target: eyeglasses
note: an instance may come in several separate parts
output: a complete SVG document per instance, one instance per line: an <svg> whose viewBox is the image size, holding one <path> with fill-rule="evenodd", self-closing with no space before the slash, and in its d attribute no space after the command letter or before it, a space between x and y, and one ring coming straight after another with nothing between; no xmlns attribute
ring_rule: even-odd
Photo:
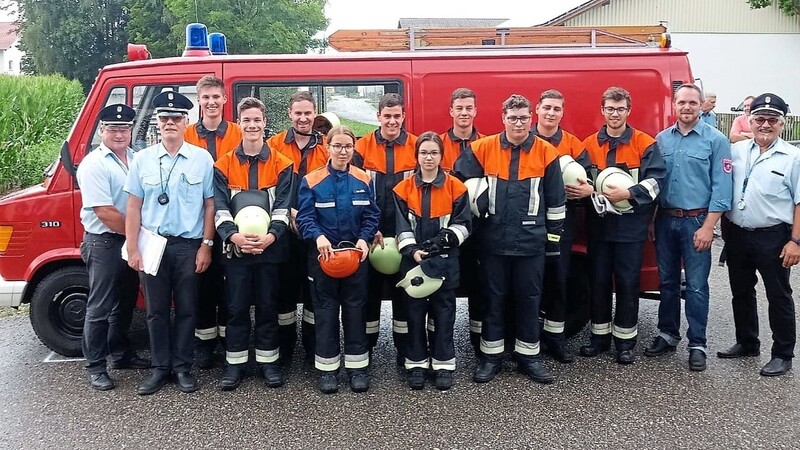
<svg viewBox="0 0 800 450"><path fill-rule="evenodd" d="M531 116L507 116L506 119L509 123L523 123L523 124L528 122L531 120Z"/></svg>
<svg viewBox="0 0 800 450"><path fill-rule="evenodd" d="M350 144L345 145L337 144L330 144L329 147L333 150L337 152L344 150L349 152L354 150L354 145Z"/></svg>
<svg viewBox="0 0 800 450"><path fill-rule="evenodd" d="M777 124L780 120L778 118L774 117L767 118L763 117L754 117L753 120L757 125L762 125L766 122L771 126L773 126Z"/></svg>
<svg viewBox="0 0 800 450"><path fill-rule="evenodd" d="M440 152L436 151L434 152L419 152L419 156L423 158L423 159L427 159L429 157L434 159L440 156L441 154Z"/></svg>
<svg viewBox="0 0 800 450"><path fill-rule="evenodd" d="M612 115L615 113L621 115L625 114L628 110L630 108L626 107L620 107L616 108L608 106L609 107L603 107L603 109L604 113L608 115Z"/></svg>
<svg viewBox="0 0 800 450"><path fill-rule="evenodd" d="M183 120L184 116L159 116L158 118L159 122L165 124L169 122L177 123Z"/></svg>

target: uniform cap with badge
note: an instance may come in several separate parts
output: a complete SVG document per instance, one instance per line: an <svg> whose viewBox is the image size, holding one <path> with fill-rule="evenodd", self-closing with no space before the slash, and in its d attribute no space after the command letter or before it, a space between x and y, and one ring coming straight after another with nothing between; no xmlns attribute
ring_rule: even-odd
<svg viewBox="0 0 800 450"><path fill-rule="evenodd" d="M166 91L157 95L153 98L152 105L157 116L160 117L182 117L188 115L188 113L194 106L191 100L185 96L179 93L171 91Z"/></svg>
<svg viewBox="0 0 800 450"><path fill-rule="evenodd" d="M132 126L137 111L124 104L113 104L105 107L100 111L98 117L101 123L106 127L127 128Z"/></svg>
<svg viewBox="0 0 800 450"><path fill-rule="evenodd" d="M788 112L788 106L782 98L772 93L764 93L753 99L750 108L750 115L770 115L785 116Z"/></svg>

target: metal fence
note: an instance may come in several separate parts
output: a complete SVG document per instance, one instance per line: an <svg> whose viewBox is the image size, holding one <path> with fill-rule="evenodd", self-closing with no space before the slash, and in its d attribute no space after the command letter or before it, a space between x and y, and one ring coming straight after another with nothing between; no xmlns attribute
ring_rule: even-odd
<svg viewBox="0 0 800 450"><path fill-rule="evenodd" d="M796 115L788 115L786 118L786 123L781 138L787 141L800 141L800 116ZM728 136L730 131L733 120L740 114L734 113L717 113L717 127L724 135Z"/></svg>

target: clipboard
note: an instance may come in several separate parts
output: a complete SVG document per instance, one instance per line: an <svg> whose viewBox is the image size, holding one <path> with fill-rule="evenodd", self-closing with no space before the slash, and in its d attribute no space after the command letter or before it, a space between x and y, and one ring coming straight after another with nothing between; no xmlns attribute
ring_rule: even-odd
<svg viewBox="0 0 800 450"><path fill-rule="evenodd" d="M143 227L140 227L138 239L138 246L144 268L144 273L154 276L157 275L167 242L166 238ZM127 238L121 249L121 255L124 260L128 262L127 242Z"/></svg>

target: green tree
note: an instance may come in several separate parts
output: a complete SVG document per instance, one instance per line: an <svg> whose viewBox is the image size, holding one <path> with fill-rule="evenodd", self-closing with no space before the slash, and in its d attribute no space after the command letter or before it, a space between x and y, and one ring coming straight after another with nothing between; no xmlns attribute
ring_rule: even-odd
<svg viewBox="0 0 800 450"><path fill-rule="evenodd" d="M228 51L233 54L270 53L304 53L310 49L321 47L323 43L313 36L327 27L327 21L324 15L325 0L17 0L16 5L20 13L21 49L27 53L22 67L26 73L37 74L59 73L70 79L78 79L87 92L95 78L97 70L106 65L124 60L128 41L147 45L153 57L177 56L182 52L186 24L199 21L206 24L211 32L224 32L228 39ZM0 0L0 7L10 8L9 0Z"/></svg>
<svg viewBox="0 0 800 450"><path fill-rule="evenodd" d="M229 53L236 54L271 53L304 53L310 49L322 47L322 42L313 36L318 32L325 29L327 21L324 15L325 0L129 0L129 6L131 19L128 29L132 42L147 44L154 57L173 56L180 54L184 45L186 24L194 22L204 23L211 32L221 32L226 35Z"/></svg>
<svg viewBox="0 0 800 450"><path fill-rule="evenodd" d="M780 9L786 14L792 16L798 13L798 10L800 10L800 2L797 0L778 0L778 4ZM773 0L747 0L750 5L751 9L759 9L767 7L773 5Z"/></svg>
<svg viewBox="0 0 800 450"><path fill-rule="evenodd" d="M27 54L23 60L23 69L26 73L45 74L61 74L68 78L78 80L86 91L90 88L100 67L115 61L120 61L120 56L124 53L126 16L124 8L125 0L16 0L20 15L19 28L21 33L20 48Z"/></svg>

